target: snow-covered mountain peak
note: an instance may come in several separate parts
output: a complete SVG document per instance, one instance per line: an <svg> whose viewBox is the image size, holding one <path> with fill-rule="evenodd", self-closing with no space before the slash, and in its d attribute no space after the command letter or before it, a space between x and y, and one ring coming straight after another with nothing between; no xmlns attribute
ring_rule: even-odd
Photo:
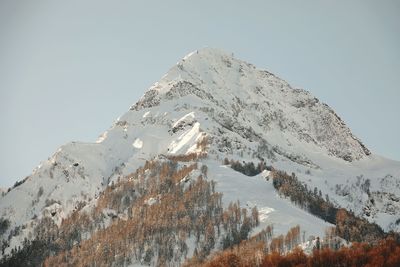
<svg viewBox="0 0 400 267"><path fill-rule="evenodd" d="M330 107L318 100L305 90L292 88L288 83L267 71L258 69L253 65L237 59L231 54L213 48L204 48L187 55L166 73L159 82L155 83L131 109L138 111L143 109L168 105L173 105L177 109L183 105L190 105L190 109L199 109L218 122L221 126L242 136L252 134L252 141L266 142L275 147L282 153L282 150L299 152L303 150L298 144L309 146L308 150L320 151L322 148L324 153L341 158L347 161L358 160L370 154L369 150L355 137L351 133L349 129Z"/></svg>
<svg viewBox="0 0 400 267"><path fill-rule="evenodd" d="M182 58L182 60L188 61L193 60L217 61L220 58L226 57L230 57L233 58L233 54L217 48L208 47L204 47L197 50L191 52Z"/></svg>

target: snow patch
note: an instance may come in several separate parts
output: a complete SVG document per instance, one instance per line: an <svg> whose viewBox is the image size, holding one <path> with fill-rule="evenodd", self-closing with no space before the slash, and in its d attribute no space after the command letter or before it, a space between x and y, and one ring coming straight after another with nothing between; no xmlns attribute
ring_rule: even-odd
<svg viewBox="0 0 400 267"><path fill-rule="evenodd" d="M263 207L259 209L259 218L261 222L263 222L267 221L268 217L271 212L275 211L275 209L273 208L267 207Z"/></svg>
<svg viewBox="0 0 400 267"><path fill-rule="evenodd" d="M108 132L107 130L106 132L105 132L101 135L99 137L96 141L96 143L101 143L107 138Z"/></svg>
<svg viewBox="0 0 400 267"><path fill-rule="evenodd" d="M184 56L183 60L186 60L190 58L193 54L198 53L198 51L196 50L190 53L185 56Z"/></svg>
<svg viewBox="0 0 400 267"><path fill-rule="evenodd" d="M168 148L170 153L173 154L177 153L180 150L192 140L195 139L196 134L199 133L200 125L200 123L196 122L192 128L184 133L180 136L178 137L176 141L172 141L172 142Z"/></svg>
<svg viewBox="0 0 400 267"><path fill-rule="evenodd" d="M138 149L141 149L143 145L143 141L138 138L136 138L132 145L134 147Z"/></svg>
<svg viewBox="0 0 400 267"><path fill-rule="evenodd" d="M145 113L144 114L142 117L145 118L150 114L150 111L148 111Z"/></svg>
<svg viewBox="0 0 400 267"><path fill-rule="evenodd" d="M261 173L261 175L262 177L268 179L266 178L270 178L270 174L271 172L267 170L263 170Z"/></svg>
<svg viewBox="0 0 400 267"><path fill-rule="evenodd" d="M146 204L150 206L158 202L158 199L152 197L150 198L143 202Z"/></svg>

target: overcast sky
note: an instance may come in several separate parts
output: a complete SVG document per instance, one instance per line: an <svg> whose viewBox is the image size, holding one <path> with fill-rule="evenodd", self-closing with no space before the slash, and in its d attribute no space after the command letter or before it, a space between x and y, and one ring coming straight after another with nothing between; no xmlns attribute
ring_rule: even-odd
<svg viewBox="0 0 400 267"><path fill-rule="evenodd" d="M155 82L173 65L187 53L206 46L219 48L233 53L237 57L269 70L289 82L292 86L305 88L332 107L354 132L374 153L400 160L400 1L320 1L187 1L60 1L0 0L0 186L6 187L30 174L33 168L53 154L59 146L70 141L93 141L135 102L151 84Z"/></svg>

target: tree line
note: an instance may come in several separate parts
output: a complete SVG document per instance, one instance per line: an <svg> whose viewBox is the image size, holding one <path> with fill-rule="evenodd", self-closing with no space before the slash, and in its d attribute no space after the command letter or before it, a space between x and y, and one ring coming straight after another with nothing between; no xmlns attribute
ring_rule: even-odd
<svg viewBox="0 0 400 267"><path fill-rule="evenodd" d="M289 175L286 172L273 170L272 174L273 180L273 185L278 192L282 195L289 198L292 202L306 210L312 214L328 222L336 225L336 231L337 235L346 240L353 242L376 242L390 235L395 235L395 233L386 234L379 225L372 223L365 219L357 216L354 213L342 208L338 208L331 202L330 202L328 197L323 198L321 193L316 187L312 190L298 180L295 174Z"/></svg>

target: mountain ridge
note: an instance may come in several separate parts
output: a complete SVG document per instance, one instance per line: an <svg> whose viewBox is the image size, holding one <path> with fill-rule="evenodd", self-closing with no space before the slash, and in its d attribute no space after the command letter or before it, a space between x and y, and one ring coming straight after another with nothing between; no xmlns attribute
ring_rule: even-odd
<svg viewBox="0 0 400 267"><path fill-rule="evenodd" d="M254 66L246 62L234 59L231 55L216 49L206 48L191 53L179 62L158 82L147 91L144 95L130 110L137 110L157 106L163 101L167 101L177 97L182 97L191 94L208 101L213 105L221 107L231 106L237 114L246 105L253 109L258 109L265 105L276 109L269 112L265 108L260 115L285 122L283 115L288 112L297 112L289 109L291 105L297 109L310 109L310 113L300 114L301 118L287 122L283 127L292 126L297 127L293 131L300 133L301 137L322 146L328 147L329 152L348 161L356 160L371 154L362 142L352 134L350 130L339 116L327 105L321 102L304 89L293 89L288 83L265 70L259 70ZM318 127L315 132L324 131L325 135L310 133L314 125L298 125L298 121L307 120L316 121L316 116L325 116L326 124ZM344 153L333 148L328 143L331 138L344 150L349 146L355 151L349 150ZM306 117L315 112L311 109L321 108L323 114L318 114L310 119ZM228 79L238 72L240 73L240 78ZM341 135L342 139L334 139L337 134ZM289 103L285 103L285 97L290 99ZM271 98L265 94L272 94ZM275 108L273 103L278 103ZM228 96L232 96L232 102ZM221 80L220 76L226 78ZM250 74L250 78L245 77ZM282 103L287 105L278 105Z"/></svg>

